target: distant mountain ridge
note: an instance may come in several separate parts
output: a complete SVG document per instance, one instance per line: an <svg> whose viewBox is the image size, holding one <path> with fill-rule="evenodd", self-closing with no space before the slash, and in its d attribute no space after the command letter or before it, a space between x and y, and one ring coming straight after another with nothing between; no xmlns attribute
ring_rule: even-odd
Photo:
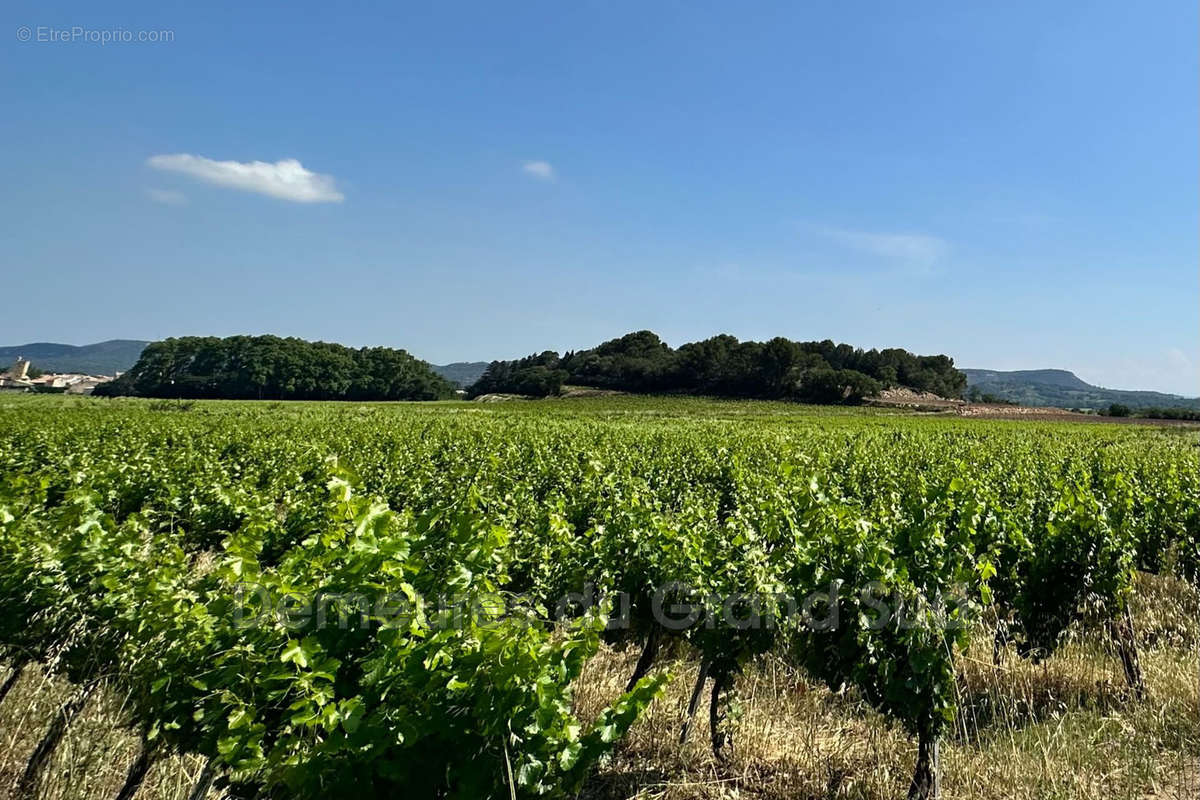
<svg viewBox="0 0 1200 800"><path fill-rule="evenodd" d="M489 362L455 362L444 365L431 364L432 370L444 378L464 389L473 384L480 378L489 366Z"/></svg>
<svg viewBox="0 0 1200 800"><path fill-rule="evenodd" d="M1105 408L1115 403L1136 409L1153 408L1179 408L1200 409L1200 399L1159 392L1108 389L1087 383L1070 371L1058 369L1003 371L980 369L961 369L968 379L968 393L974 390L1026 406L1052 406L1066 408Z"/></svg>
<svg viewBox="0 0 1200 800"><path fill-rule="evenodd" d="M1005 371L982 369L960 369L967 377L969 391L974 390L1023 405L1103 409L1117 402L1135 409L1153 408L1186 408L1200 410L1200 399L1159 392L1108 389L1087 383L1068 370L1054 369ZM109 375L127 371L135 364L149 341L115 339L81 346L44 342L38 342L0 348L0 372L6 369L19 357L27 359L37 368L47 372L74 372ZM472 385L482 376L490 362L478 361L431 365L433 371L462 388Z"/></svg>
<svg viewBox="0 0 1200 800"><path fill-rule="evenodd" d="M33 366L45 372L73 372L110 375L127 371L136 363L149 341L115 339L92 344L79 346L58 343L38 342L14 346L0 347L0 371L8 369L18 357L29 360ZM444 365L430 365L434 372L463 388L477 381L486 369L489 362L455 362Z"/></svg>
<svg viewBox="0 0 1200 800"><path fill-rule="evenodd" d="M123 340L118 339L80 346L41 342L0 348L0 370L7 370L18 357L28 360L35 367L45 372L71 372L104 375L127 371L134 365L149 342L140 340Z"/></svg>

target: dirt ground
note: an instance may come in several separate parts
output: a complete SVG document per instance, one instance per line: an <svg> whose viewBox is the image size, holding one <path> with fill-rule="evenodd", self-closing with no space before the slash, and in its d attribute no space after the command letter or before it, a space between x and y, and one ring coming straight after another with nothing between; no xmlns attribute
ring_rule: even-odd
<svg viewBox="0 0 1200 800"><path fill-rule="evenodd" d="M1200 422L1185 420L1166 420L1137 417L1113 417L1077 412L1055 407L1033 407L1004 404L972 403L959 399L950 399L926 392L919 392L905 388L886 389L878 395L865 401L867 405L982 419L1019 419L1118 424L1135 424L1159 426L1187 426L1200 427Z"/></svg>
<svg viewBox="0 0 1200 800"><path fill-rule="evenodd" d="M964 404L955 411L960 416L985 419L1026 419L1111 424L1132 424L1158 426L1169 426L1200 427L1200 422L1188 420L1170 420L1139 417L1113 417L1075 412L1053 407L1034 407L982 404Z"/></svg>

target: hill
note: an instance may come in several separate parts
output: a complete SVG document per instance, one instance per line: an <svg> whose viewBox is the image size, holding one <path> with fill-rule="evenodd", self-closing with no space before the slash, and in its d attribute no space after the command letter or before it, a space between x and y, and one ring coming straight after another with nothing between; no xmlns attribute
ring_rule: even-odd
<svg viewBox="0 0 1200 800"><path fill-rule="evenodd" d="M514 361L494 361L468 391L471 397L489 394L559 395L564 384L635 393L683 394L796 400L813 403L854 403L890 387L902 386L947 397L958 397L966 390L966 379L946 355L920 356L898 348L864 350L829 340L800 342L778 337L765 342L741 341L726 333L673 348L651 331L641 330L613 339L590 349L560 354L549 350Z"/></svg>
<svg viewBox="0 0 1200 800"><path fill-rule="evenodd" d="M129 370L137 361L148 342L140 340L121 340L117 339L81 346L53 343L33 343L8 347L0 347L0 369L6 369L19 357L29 360L34 367L46 372L74 372L103 375L108 375Z"/></svg>
<svg viewBox="0 0 1200 800"><path fill-rule="evenodd" d="M466 388L478 381L488 367L489 362L454 362L446 365L431 365L431 369L437 374L462 388Z"/></svg>
<svg viewBox="0 0 1200 800"><path fill-rule="evenodd" d="M1027 406L1054 406L1064 408L1106 408L1115 403L1135 409L1154 408L1179 408L1200 409L1200 398L1188 398L1178 395L1149 391L1116 390L1095 386L1084 381L1070 371L1054 369L1038 370L1000 371L980 369L961 369L967 377L969 394L975 391Z"/></svg>
<svg viewBox="0 0 1200 800"><path fill-rule="evenodd" d="M402 350L382 347L352 348L333 343L307 341L293 337L261 336L170 338L148 344L134 366L119 378L97 388L96 395L208 399L349 400L358 401L426 400L454 398L454 386L431 370L428 364Z"/></svg>

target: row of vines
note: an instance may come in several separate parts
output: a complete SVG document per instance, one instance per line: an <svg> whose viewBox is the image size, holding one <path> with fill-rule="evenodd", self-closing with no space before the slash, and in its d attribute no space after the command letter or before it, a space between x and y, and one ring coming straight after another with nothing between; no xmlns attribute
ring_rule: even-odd
<svg viewBox="0 0 1200 800"><path fill-rule="evenodd" d="M713 751L721 759L730 746L726 707L744 667L770 652L836 689L848 688L906 726L920 744L909 797L936 795L937 742L956 717L956 657L981 630L1028 658L1047 659L1086 608L1109 620L1135 694L1142 685L1127 610L1135 569L1174 573L1194 582L1200 569L1200 452L1194 434L1138 429L815 415L755 415L732 403L709 415L679 415L663 400L630 405L420 406L62 404L19 402L0 408L0 659L15 671L36 663L77 687L29 762L17 794L28 796L70 717L101 682L125 691L145 748L120 796L131 798L151 761L167 752L200 754L231 797L391 796L450 798L566 796L613 749L668 680L655 658L674 639L702 663L690 709L707 700ZM571 686L604 641L641 652L626 691L594 720L580 721L573 710Z"/></svg>

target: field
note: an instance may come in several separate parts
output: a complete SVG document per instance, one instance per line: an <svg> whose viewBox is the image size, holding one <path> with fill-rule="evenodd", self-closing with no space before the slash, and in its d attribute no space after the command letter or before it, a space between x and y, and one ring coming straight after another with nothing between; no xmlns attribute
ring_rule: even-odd
<svg viewBox="0 0 1200 800"><path fill-rule="evenodd" d="M1195 429L925 417L893 411L708 400L611 397L512 403L343 404L139 401L0 396L0 769L0 797L195 799L206 797L617 798L1183 798L1200 794L1200 438Z"/></svg>

